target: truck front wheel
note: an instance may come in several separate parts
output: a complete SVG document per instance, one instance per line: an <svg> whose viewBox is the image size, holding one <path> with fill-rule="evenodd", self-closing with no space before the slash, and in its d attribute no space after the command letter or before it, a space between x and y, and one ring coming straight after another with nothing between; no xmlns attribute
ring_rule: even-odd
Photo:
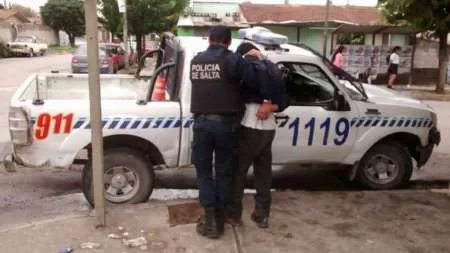
<svg viewBox="0 0 450 253"><path fill-rule="evenodd" d="M147 201L154 187L155 176L150 161L144 155L132 149L124 148L105 149L104 160L104 194L105 198L109 203L116 204L121 204L126 203L133 204ZM90 205L94 207L94 201L92 169L91 159L83 170L82 177L82 183L83 193Z"/></svg>
<svg viewBox="0 0 450 253"><path fill-rule="evenodd" d="M373 190L384 190L398 188L406 184L410 180L412 173L412 159L407 149L397 142L394 141L377 144L365 154L360 163L357 173L357 179L363 186Z"/></svg>

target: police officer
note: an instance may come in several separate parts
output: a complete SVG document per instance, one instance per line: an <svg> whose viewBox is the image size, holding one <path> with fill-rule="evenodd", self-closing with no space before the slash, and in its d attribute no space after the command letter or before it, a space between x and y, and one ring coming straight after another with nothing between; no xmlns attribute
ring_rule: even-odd
<svg viewBox="0 0 450 253"><path fill-rule="evenodd" d="M192 160L196 168L200 202L205 210L205 214L197 225L197 233L210 238L217 238L224 232L224 212L231 185L232 171L236 165L233 153L234 147L235 130L238 125L244 107L240 92L241 82L245 73L245 66L243 57L228 50L231 43L231 31L223 26L217 26L210 29L209 40L209 46L207 50L197 55L191 62L190 71L192 87L191 100L191 111L194 115L194 122L193 131L194 135ZM214 176L212 166L214 156L215 171Z"/></svg>

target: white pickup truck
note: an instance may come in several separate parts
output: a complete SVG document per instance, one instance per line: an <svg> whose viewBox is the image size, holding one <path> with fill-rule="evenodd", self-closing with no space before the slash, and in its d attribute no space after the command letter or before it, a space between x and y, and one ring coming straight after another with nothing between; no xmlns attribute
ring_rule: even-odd
<svg viewBox="0 0 450 253"><path fill-rule="evenodd" d="M428 105L388 89L359 83L346 75L347 81L339 80L329 67L329 62L305 47L284 44L277 47L267 47L261 44L257 44L267 58L276 63L285 72L290 106L283 112L276 115L278 127L273 145L273 163L278 165L295 164L334 164L348 166L350 180L356 179L369 189L389 189L399 187L409 181L414 166L421 167L428 161L433 149L440 141L436 114ZM190 60L199 52L205 50L208 45L207 39L198 37L176 37L166 32L162 40L160 49L151 53L157 54L157 62L152 76L101 75L105 169L105 198L112 203L134 203L146 201L151 193L155 182L154 170L191 167L191 150L193 117L190 112L191 83L189 77ZM89 108L87 75L37 74L31 76L21 85L12 98L9 116L11 138L15 151L5 159L5 164L11 171L17 166L67 168L80 161L76 158L82 152L90 153L91 134L89 120ZM91 165L88 154L83 173L83 191L89 202L93 203L92 192ZM156 82L161 82L160 75L166 75L165 99L156 101L151 99ZM230 49L234 50L241 41L234 39Z"/></svg>
<svg viewBox="0 0 450 253"><path fill-rule="evenodd" d="M46 53L48 49L48 45L44 43L41 42L40 39L34 36L18 36L14 42L11 42L7 44L9 51L14 55L18 55L27 56L31 57L39 55L42 56Z"/></svg>

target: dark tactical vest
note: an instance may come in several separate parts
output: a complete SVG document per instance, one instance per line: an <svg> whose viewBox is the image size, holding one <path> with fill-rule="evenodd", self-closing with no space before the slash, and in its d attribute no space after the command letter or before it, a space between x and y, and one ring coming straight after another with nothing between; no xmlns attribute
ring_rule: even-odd
<svg viewBox="0 0 450 253"><path fill-rule="evenodd" d="M218 56L209 56L203 52L192 59L190 67L190 77L192 85L191 96L191 112L195 114L230 114L242 112L243 106L240 90L239 83L231 81L227 76L227 67L226 56L232 52L224 49Z"/></svg>

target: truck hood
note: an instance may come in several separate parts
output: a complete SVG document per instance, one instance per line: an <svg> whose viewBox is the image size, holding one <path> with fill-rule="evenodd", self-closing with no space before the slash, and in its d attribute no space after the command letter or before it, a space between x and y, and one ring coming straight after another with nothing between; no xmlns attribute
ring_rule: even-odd
<svg viewBox="0 0 450 253"><path fill-rule="evenodd" d="M398 106L410 107L418 109L429 110L433 110L428 105L417 99L411 97L402 92L397 91L383 87L367 84L363 84L370 102L387 105Z"/></svg>

